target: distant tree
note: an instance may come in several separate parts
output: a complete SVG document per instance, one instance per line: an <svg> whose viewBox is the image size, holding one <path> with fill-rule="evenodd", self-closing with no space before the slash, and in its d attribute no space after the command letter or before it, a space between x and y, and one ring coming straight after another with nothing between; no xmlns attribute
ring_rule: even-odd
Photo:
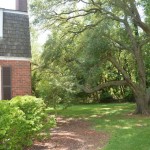
<svg viewBox="0 0 150 150"><path fill-rule="evenodd" d="M54 34L49 36L48 40L46 42L43 46L43 51L39 53L37 49L36 48L34 52L33 50L32 69L32 90L35 95L44 99L46 104L55 108L55 111L60 103L65 107L66 107L70 104L72 95L74 95L74 78L75 77L70 74L70 70L68 68L65 64L68 58L67 54L64 49L68 45L64 45L60 39L59 41L59 36ZM34 49L34 44L33 47Z"/></svg>
<svg viewBox="0 0 150 150"><path fill-rule="evenodd" d="M42 46L39 44L38 39L38 33L36 29L31 25L31 30L30 28L31 34L31 42L32 58L31 63L32 77L31 75L32 79L31 77L32 81L32 94L38 97L39 97L39 93L36 88L36 86L39 80L40 80L40 76L41 74L39 70L41 67L41 62L40 57L42 49Z"/></svg>

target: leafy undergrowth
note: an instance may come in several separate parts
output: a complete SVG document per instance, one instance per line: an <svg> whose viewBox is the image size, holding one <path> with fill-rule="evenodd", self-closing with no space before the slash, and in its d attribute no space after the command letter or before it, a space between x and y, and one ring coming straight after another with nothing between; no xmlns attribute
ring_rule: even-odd
<svg viewBox="0 0 150 150"><path fill-rule="evenodd" d="M72 106L65 110L59 110L57 114L66 117L83 118L88 120L92 122L93 124L93 128L100 131L104 131L110 134L110 139L108 143L103 149L104 150L149 150L150 148L149 136L150 134L150 117L146 117L137 115L131 115L135 108L135 104L123 103L125 104L109 104L89 105L78 105Z"/></svg>
<svg viewBox="0 0 150 150"><path fill-rule="evenodd" d="M0 101L0 150L21 150L25 148L26 146L30 146L34 140L35 139L39 137L43 137L45 136L41 136L41 132L46 132L55 125L55 119L50 116L49 115L49 108L46 107L46 105L42 99L40 99L30 96L18 96L9 101L3 101L5 100Z"/></svg>

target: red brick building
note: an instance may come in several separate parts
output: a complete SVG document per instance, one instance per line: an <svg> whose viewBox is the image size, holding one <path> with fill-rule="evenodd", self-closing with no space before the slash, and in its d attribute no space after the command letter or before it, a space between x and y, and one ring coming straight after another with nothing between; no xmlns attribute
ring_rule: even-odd
<svg viewBox="0 0 150 150"><path fill-rule="evenodd" d="M29 23L29 19L27 11L27 0L16 0L16 10L9 10L2 8L0 8L0 99L10 99L15 96L20 95L30 95L31 93L31 72L30 63L31 53L30 40Z"/></svg>

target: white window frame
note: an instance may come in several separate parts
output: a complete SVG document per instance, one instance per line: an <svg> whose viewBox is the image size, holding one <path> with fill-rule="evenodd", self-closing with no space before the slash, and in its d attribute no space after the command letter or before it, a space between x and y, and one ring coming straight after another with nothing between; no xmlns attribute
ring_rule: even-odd
<svg viewBox="0 0 150 150"><path fill-rule="evenodd" d="M0 38L3 38L3 9L0 9Z"/></svg>

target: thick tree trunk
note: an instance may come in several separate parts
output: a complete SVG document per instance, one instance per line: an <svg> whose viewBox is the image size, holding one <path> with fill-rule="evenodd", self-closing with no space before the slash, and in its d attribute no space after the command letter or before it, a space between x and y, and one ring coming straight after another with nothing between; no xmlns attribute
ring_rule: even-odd
<svg viewBox="0 0 150 150"><path fill-rule="evenodd" d="M150 115L149 98L150 100L149 93L147 92L143 92L141 89L141 92L137 92L135 95L136 102L137 108L136 106L135 114Z"/></svg>
<svg viewBox="0 0 150 150"><path fill-rule="evenodd" d="M144 100L138 99L139 98L136 99L137 103L136 101L137 107L135 111L135 114L139 114L148 115L150 114L148 103Z"/></svg>

